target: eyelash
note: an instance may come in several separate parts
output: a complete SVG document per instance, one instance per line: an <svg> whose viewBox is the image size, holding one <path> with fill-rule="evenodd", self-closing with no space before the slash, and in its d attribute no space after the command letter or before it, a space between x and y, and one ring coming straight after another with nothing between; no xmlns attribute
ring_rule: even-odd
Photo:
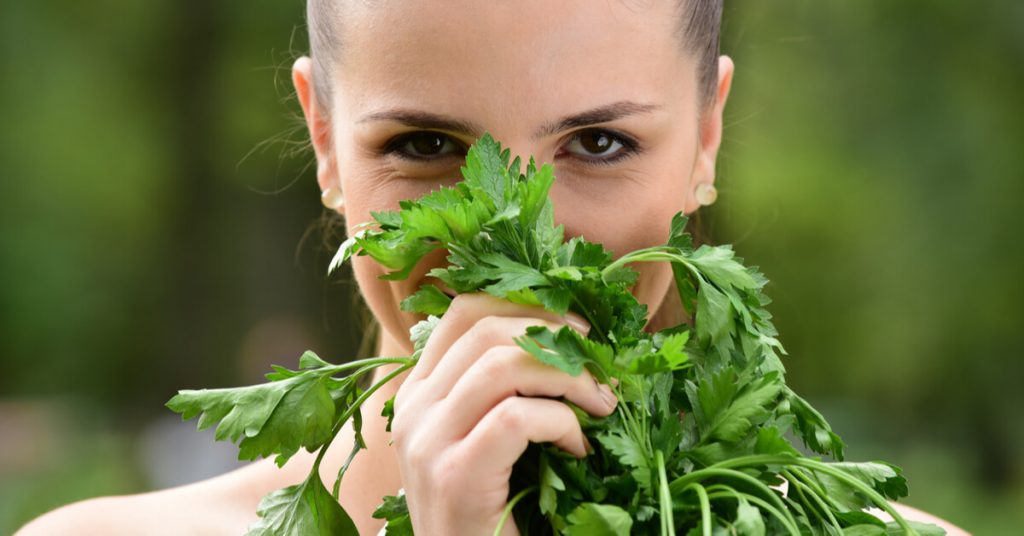
<svg viewBox="0 0 1024 536"><path fill-rule="evenodd" d="M569 143L576 141L581 135L589 133L598 133L606 135L612 139L613 143L618 142L622 146L614 156L607 158L595 158L577 157L584 165L601 166L610 166L626 158L639 154L641 150L637 142L631 138L613 130L597 128L588 128L574 134ZM404 160L420 163L431 163L454 155L448 154L436 157L421 157L412 155L401 150L417 136L428 134L438 136L447 141L455 141L449 136L438 131L423 130L400 135L387 142L381 153L383 156L391 155Z"/></svg>

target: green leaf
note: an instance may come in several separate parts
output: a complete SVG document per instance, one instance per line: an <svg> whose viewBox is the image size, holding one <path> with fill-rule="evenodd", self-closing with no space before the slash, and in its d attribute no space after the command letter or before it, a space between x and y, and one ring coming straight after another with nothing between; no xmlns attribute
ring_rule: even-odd
<svg viewBox="0 0 1024 536"><path fill-rule="evenodd" d="M591 267L602 268L611 263L612 256L602 245L588 242L581 237L574 237L560 247L559 254L560 264L578 267Z"/></svg>
<svg viewBox="0 0 1024 536"><path fill-rule="evenodd" d="M586 338L568 326L561 327L556 333L543 326L532 326L527 328L526 334L515 339L517 344L542 362L555 367L573 376L578 376L587 364L592 364L605 373L610 370L613 351L611 347Z"/></svg>
<svg viewBox="0 0 1024 536"><path fill-rule="evenodd" d="M556 513L557 505L557 492L567 490L563 481L553 469L550 464L550 456L542 453L540 457L539 472L539 506L542 513L548 515Z"/></svg>
<svg viewBox="0 0 1024 536"><path fill-rule="evenodd" d="M376 508L372 515L373 518L387 520L385 531L385 536L413 536L413 529L404 493L397 496L385 496L381 505Z"/></svg>
<svg viewBox="0 0 1024 536"><path fill-rule="evenodd" d="M739 495L736 516L734 523L736 533L746 536L763 536L765 533L765 527L760 510L756 507L752 505L743 497Z"/></svg>
<svg viewBox="0 0 1024 536"><path fill-rule="evenodd" d="M724 293L707 282L703 282L700 286L697 296L696 329L699 340L704 344L715 344L728 334L732 321L732 310L730 302Z"/></svg>
<svg viewBox="0 0 1024 536"><path fill-rule="evenodd" d="M412 240L431 239L446 242L452 241L453 236L446 222L442 212L435 209L422 206L418 204L407 203L400 213L402 221L402 230L406 233L402 240ZM454 207L447 209L453 211Z"/></svg>
<svg viewBox="0 0 1024 536"><path fill-rule="evenodd" d="M264 497L259 504L257 512L260 519L248 529L245 536L282 536L303 535L340 536L358 536L358 532L354 523L337 501L333 498L321 481L318 473L314 472L304 482L272 492Z"/></svg>
<svg viewBox="0 0 1024 536"><path fill-rule="evenodd" d="M619 284L628 287L636 283L639 277L639 273L628 266L620 266L603 275L603 280L610 285Z"/></svg>
<svg viewBox="0 0 1024 536"><path fill-rule="evenodd" d="M689 332L685 331L667 335L659 333L656 337L654 344L661 346L657 348L645 340L616 357L616 365L622 370L629 373L647 375L665 372L671 372L679 370L688 365L688 356L683 348L689 337Z"/></svg>
<svg viewBox="0 0 1024 536"><path fill-rule="evenodd" d="M749 384L742 385L735 371L731 369L724 369L717 373L713 373L699 381L696 393L696 400L690 400L695 405L699 405L703 417L701 422L702 436L706 439L716 439L730 442L739 440L756 424L763 420L769 414L769 404L776 399L783 386L777 374L773 373L765 376Z"/></svg>
<svg viewBox="0 0 1024 536"><path fill-rule="evenodd" d="M580 281L583 276L579 268L574 266L559 266L548 270L543 274L554 279L560 279L572 281Z"/></svg>
<svg viewBox="0 0 1024 536"><path fill-rule="evenodd" d="M756 453L760 454L775 455L787 455L798 456L799 452L784 438L781 431L776 426L766 426L759 429L754 449Z"/></svg>
<svg viewBox="0 0 1024 536"><path fill-rule="evenodd" d="M423 314L440 316L446 312L451 303L452 299L435 286L436 285L422 285L418 291L412 295L404 299L400 304L400 308L404 311L415 312Z"/></svg>
<svg viewBox="0 0 1024 536"><path fill-rule="evenodd" d="M564 315L568 312L572 299L572 295L571 291L565 288L557 287L550 287L546 288L541 288L534 291L534 295L539 304L548 310L560 315Z"/></svg>
<svg viewBox="0 0 1024 536"><path fill-rule="evenodd" d="M689 219L681 211L673 216L670 227L670 237L666 245L677 248L685 252L689 252L693 250L692 239L685 229Z"/></svg>
<svg viewBox="0 0 1024 536"><path fill-rule="evenodd" d="M839 469L870 485L878 492L887 498L895 500L904 497L909 493L905 478L901 476L901 470L896 466L883 462L834 462L827 464L831 467ZM819 473L821 479L832 478L825 474Z"/></svg>
<svg viewBox="0 0 1024 536"><path fill-rule="evenodd" d="M844 444L838 435L834 433L824 417L805 400L786 386L784 393L792 414L797 419L795 428L806 446L818 453L825 454L831 453L838 460L842 460Z"/></svg>
<svg viewBox="0 0 1024 536"><path fill-rule="evenodd" d="M426 319L421 321L414 325L410 330L410 339L413 344L414 352L414 357L418 358L426 344L429 337L433 332L440 320L438 316L431 315Z"/></svg>
<svg viewBox="0 0 1024 536"><path fill-rule="evenodd" d="M554 179L553 167L549 164L544 164L534 174L535 164L534 160L531 156L527 171L527 180L518 184L522 208L519 217L519 222L522 227L527 228L534 226L546 205L550 204L548 193Z"/></svg>
<svg viewBox="0 0 1024 536"><path fill-rule="evenodd" d="M299 360L299 365L300 369L306 370L320 368L330 366L331 364L325 361L312 351L307 350L307 351L303 353Z"/></svg>
<svg viewBox="0 0 1024 536"><path fill-rule="evenodd" d="M504 297L510 292L532 287L549 285L548 279L539 271L531 267L512 260L502 254L490 253L480 255L480 260L490 265L489 278L496 281L483 289L487 292L498 297Z"/></svg>
<svg viewBox="0 0 1024 536"><path fill-rule="evenodd" d="M303 446L312 451L331 438L335 414L335 403L329 391L337 382L314 369L277 381L248 387L181 391L166 404L171 410L182 414L184 421L200 414L197 426L201 431L219 421L215 434L215 440L227 439L240 445L239 459L251 460L277 454L276 462L280 467Z"/></svg>
<svg viewBox="0 0 1024 536"><path fill-rule="evenodd" d="M755 280L743 265L736 260L731 245L711 246L703 245L694 252L688 256L688 260L699 268L702 273L720 287L728 285L742 289L754 289L758 286Z"/></svg>
<svg viewBox="0 0 1024 536"><path fill-rule="evenodd" d="M629 536L632 526L633 520L627 511L615 505L591 503L583 503L571 512L567 518L569 524L565 531L567 536Z"/></svg>
<svg viewBox="0 0 1024 536"><path fill-rule="evenodd" d="M392 423L394 416L394 407L395 397L393 396L386 400L384 404L382 409L381 416L386 418L386 432L391 432Z"/></svg>
<svg viewBox="0 0 1024 536"><path fill-rule="evenodd" d="M463 183L473 195L485 200L492 209L502 206L506 197L505 193L511 189L511 180L507 170L510 153L508 149L502 150L500 144L493 139L487 132L471 146L466 155L465 165L460 168L464 179Z"/></svg>
<svg viewBox="0 0 1024 536"><path fill-rule="evenodd" d="M639 443L633 438L627 435L625 431L616 431L598 435L597 438L601 445L617 457L620 463L630 468L633 477L640 488L648 491L652 489L652 473L651 456L645 446Z"/></svg>
<svg viewBox="0 0 1024 536"><path fill-rule="evenodd" d="M368 230L362 230L345 240L341 245L329 264L328 271L329 276L353 255L362 250L358 245L358 240L366 237Z"/></svg>

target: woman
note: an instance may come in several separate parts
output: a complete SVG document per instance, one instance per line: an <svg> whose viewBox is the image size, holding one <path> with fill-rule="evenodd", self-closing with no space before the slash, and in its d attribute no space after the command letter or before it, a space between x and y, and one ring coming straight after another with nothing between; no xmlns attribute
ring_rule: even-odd
<svg viewBox="0 0 1024 536"><path fill-rule="evenodd" d="M466 148L486 130L518 156L554 163L557 179L551 193L557 219L569 236L582 235L619 253L666 242L671 216L681 210L688 214L714 201L715 160L722 134L722 115L735 69L729 57L717 55L721 0L601 1L520 1L406 2L384 9L374 3L308 0L312 56L296 60L292 78L310 131L324 203L345 216L349 231L376 212L456 181ZM364 406L366 451L360 453L346 474L340 500L363 534L377 534L383 523L370 517L382 497L404 488L418 535L485 534L494 529L506 503L511 466L530 441L551 442L580 457L588 448L574 416L557 398L562 396L598 417L612 413L616 402L609 389L586 375L574 378L538 363L511 340L538 321L588 330L585 322L481 295L458 296L431 339L416 369L378 392ZM265 494L305 478L314 457L300 452L281 470L268 459L205 482L136 496L93 499L57 510L27 526L21 534L241 534L256 518L256 505ZM353 259L354 273L364 298L381 326L377 355L409 355L408 330L419 318L399 310L398 302L425 282L428 269L443 264L443 255L431 255L404 281L380 281L383 269L366 256ZM674 323L680 316L667 265L644 265L634 293L652 311L651 330ZM325 481L330 484L351 448L351 432L341 431L320 468ZM385 400L396 394L396 416L390 437L379 414ZM905 508L910 518L939 521ZM517 533L511 522L505 533Z"/></svg>

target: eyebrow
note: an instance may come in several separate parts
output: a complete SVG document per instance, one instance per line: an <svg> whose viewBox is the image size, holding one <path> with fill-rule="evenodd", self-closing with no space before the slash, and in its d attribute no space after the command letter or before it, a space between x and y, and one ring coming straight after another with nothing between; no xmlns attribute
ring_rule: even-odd
<svg viewBox="0 0 1024 536"><path fill-rule="evenodd" d="M534 139L558 133L565 130L607 122L628 116L649 113L661 108L661 105L623 101L619 101L576 114L567 116L542 126L534 135ZM362 117L357 123L376 121L395 121L407 126L424 129L445 130L471 136L477 138L483 135L484 129L478 124L439 114L415 110L399 108L372 113Z"/></svg>

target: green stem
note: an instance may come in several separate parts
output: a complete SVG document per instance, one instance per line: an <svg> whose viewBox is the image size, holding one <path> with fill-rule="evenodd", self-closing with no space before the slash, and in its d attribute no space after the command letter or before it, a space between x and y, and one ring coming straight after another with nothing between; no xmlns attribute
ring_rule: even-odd
<svg viewBox="0 0 1024 536"><path fill-rule="evenodd" d="M406 363L390 372L372 386L365 391L349 406L349 410L342 415L342 420L346 420L351 416L354 411L360 407L362 403L381 387L395 377L416 365L415 361L407 361Z"/></svg>
<svg viewBox="0 0 1024 536"><path fill-rule="evenodd" d="M662 535L675 536L674 524L674 519L672 513L672 500L669 488L665 465L664 456L660 449L655 452L655 461L658 469L660 484L659 488L660 494L660 507L661 513Z"/></svg>
<svg viewBox="0 0 1024 536"><path fill-rule="evenodd" d="M835 499L831 498L826 490L823 488L801 469L794 469L792 473L787 470L785 472L790 473L801 482L804 486L818 497L822 506L827 508L826 512L829 518L835 518L831 512L834 509L839 509Z"/></svg>
<svg viewBox="0 0 1024 536"><path fill-rule="evenodd" d="M686 486L682 491L683 493L692 488L698 496L698 500L700 505L701 513L702 536L711 536L712 531L711 522L710 500L706 489L700 483L694 482Z"/></svg>
<svg viewBox="0 0 1024 536"><path fill-rule="evenodd" d="M683 256L679 254L677 248L670 248L666 246L658 246L636 251L624 255L610 264L601 271L602 280L604 280L610 272L621 267L630 262L647 262L666 261L680 264L687 268L691 273L695 275L700 282L704 283L705 279L698 269L694 266Z"/></svg>
<svg viewBox="0 0 1024 536"><path fill-rule="evenodd" d="M834 516L830 507L822 500L820 491L815 489L806 483L802 477L798 468L795 473L787 470L783 471L789 483L804 500L805 504L808 504L809 509L824 523L825 519L817 511L818 508L828 518L827 522L842 533L842 528ZM814 504L808 503L803 488L807 488L808 493Z"/></svg>
<svg viewBox="0 0 1024 536"><path fill-rule="evenodd" d="M535 485L523 489L519 492L509 501L504 510L494 531L494 536L499 536L507 520L516 504L523 498L530 493L539 489L539 487Z"/></svg>
<svg viewBox="0 0 1024 536"><path fill-rule="evenodd" d="M825 463L801 457L773 455L753 455L722 461L711 466L708 468L727 468L760 465L772 465L797 466L827 474L867 495L869 499L892 517L908 535L914 536L918 534L897 511L893 508L889 502L869 485L839 469L834 468Z"/></svg>
<svg viewBox="0 0 1024 536"><path fill-rule="evenodd" d="M684 491L689 484L698 482L703 479L716 476L721 477L732 478L743 481L752 485L772 500L781 511L789 512L788 510L775 491L759 480L745 473L731 469L712 466L706 468L691 472L676 479L670 483L670 489L675 490ZM796 520L791 518L795 526Z"/></svg>
<svg viewBox="0 0 1024 536"><path fill-rule="evenodd" d="M791 536L800 536L800 531L790 519L776 508L763 499L754 495L743 493L745 499L757 505L771 514L782 523L789 532ZM709 499L734 497L739 498L742 494L735 489L723 484L713 484L706 487L709 492ZM713 490L722 489L722 492L711 492Z"/></svg>
<svg viewBox="0 0 1024 536"><path fill-rule="evenodd" d="M327 370L328 374L332 375L352 369L357 368L361 370L365 370L386 364L405 364L416 361L409 357L377 357L351 361L346 363L324 367L318 370Z"/></svg>
<svg viewBox="0 0 1024 536"><path fill-rule="evenodd" d="M572 293L573 302L577 305L575 312L584 316L591 327L589 333L597 333L600 338L600 342L611 345L611 343L605 332L605 327L600 325L593 317L590 312L590 308L584 307L580 301L576 293Z"/></svg>
<svg viewBox="0 0 1024 536"><path fill-rule="evenodd" d="M348 408L337 421L332 431L331 438L320 448L310 473L317 473L321 462L330 446L339 433L341 428L344 424L361 405L364 401L382 386L398 375L407 370L415 365L415 361L408 358L404 358L404 364L386 375L379 381L362 393ZM340 482L343 471L339 471L339 475L333 487L333 495L337 498L340 491ZM343 467L347 467L347 462Z"/></svg>

